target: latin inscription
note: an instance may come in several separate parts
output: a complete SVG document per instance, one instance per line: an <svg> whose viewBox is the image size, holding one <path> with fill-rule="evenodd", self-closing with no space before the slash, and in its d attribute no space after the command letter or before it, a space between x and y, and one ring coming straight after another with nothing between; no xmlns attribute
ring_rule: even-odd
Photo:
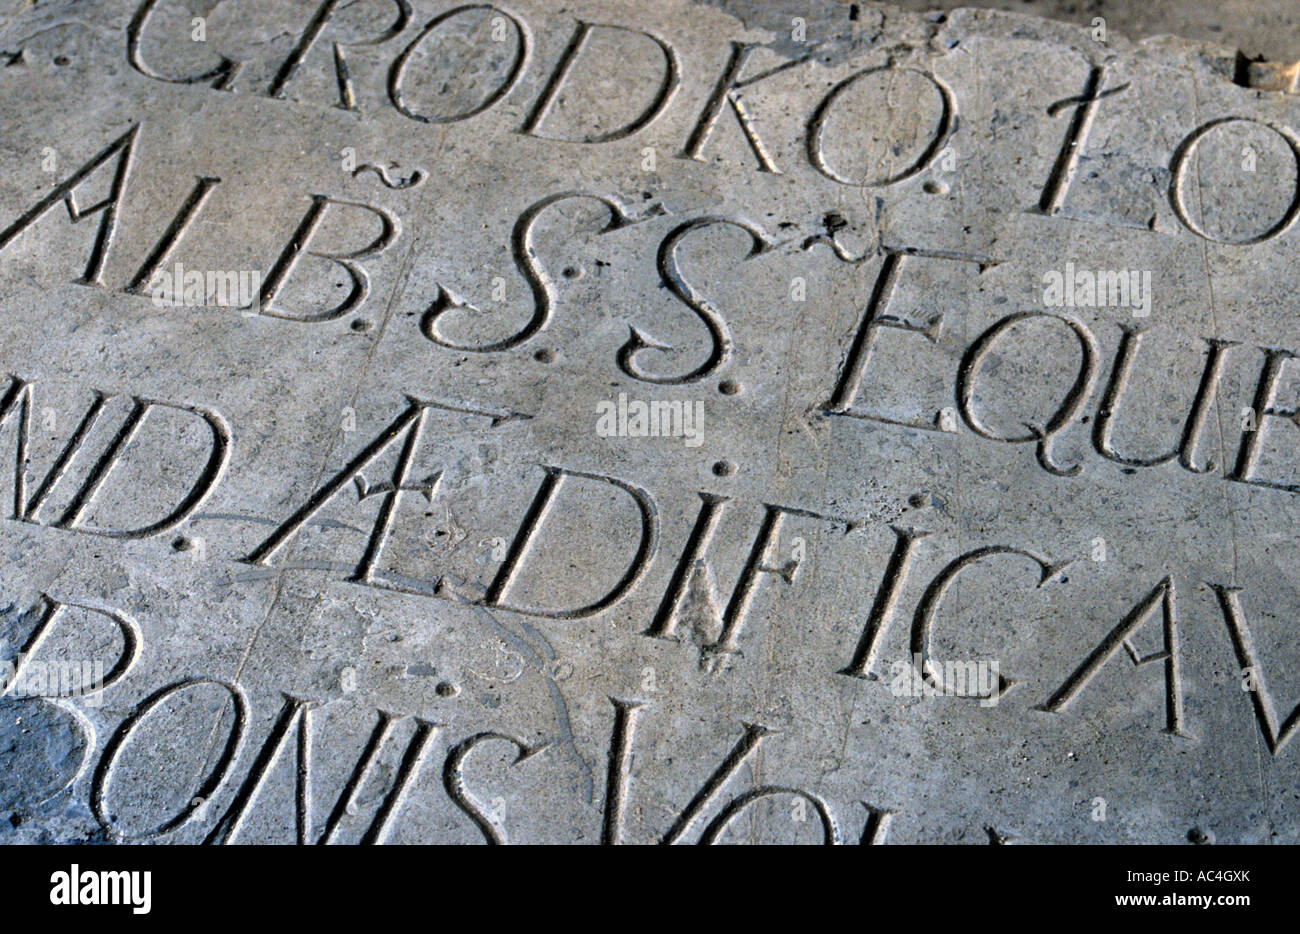
<svg viewBox="0 0 1300 934"><path fill-rule="evenodd" d="M1213 86L1220 109L1151 96L1175 67L919 17L887 52L858 28L766 44L722 30L681 31L669 15L381 1L303 3L280 43L249 42L236 16L192 17L172 0L131 0L112 50L138 104L91 125L52 120L44 160L1 159L0 267L14 294L13 343L0 384L0 520L17 566L34 554L63 565L11 583L0 638L0 702L60 726L71 750L13 811L73 800L89 831L111 841L402 843L432 826L493 845L535 838L538 814L600 842L725 843L778 824L804 842L866 845L937 834L1013 842L1014 803L932 819L904 788L925 784L898 750L937 768L946 718L1050 746L1052 761L1073 762L1089 729L1124 763L1240 754L1205 769L1286 768L1300 724L1289 634L1292 512L1300 505L1300 334L1288 318L1300 147L1294 116L1266 95ZM182 156L157 101L188 101L269 146L264 112L286 127L285 147L261 164L202 143ZM1002 80L1027 42L1054 63L1041 89ZM255 288L213 300L208 283L239 269L258 272ZM79 652L98 666L72 690L50 670ZM186 301L158 302L163 279ZM1159 133L1137 117L1160 105Z"/></svg>

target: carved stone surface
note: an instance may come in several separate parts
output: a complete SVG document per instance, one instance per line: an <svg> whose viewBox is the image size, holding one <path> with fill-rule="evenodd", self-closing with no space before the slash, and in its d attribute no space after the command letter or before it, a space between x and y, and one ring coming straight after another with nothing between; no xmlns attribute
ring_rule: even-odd
<svg viewBox="0 0 1300 934"><path fill-rule="evenodd" d="M1300 101L1279 77L1243 76L1232 50L1167 39L1136 44L1097 30L993 12L917 14L869 4L713 5L682 2L194 2L91 2L0 5L0 457L4 695L0 702L0 840L7 842L1300 842L1299 452L1300 326L1296 320Z"/></svg>

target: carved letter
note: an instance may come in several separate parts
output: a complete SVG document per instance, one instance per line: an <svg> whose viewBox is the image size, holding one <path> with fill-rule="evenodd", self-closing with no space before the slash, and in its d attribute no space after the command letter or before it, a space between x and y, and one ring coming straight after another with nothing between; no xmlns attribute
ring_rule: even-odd
<svg viewBox="0 0 1300 934"><path fill-rule="evenodd" d="M741 222L722 217L706 216L687 221L670 232L661 243L658 254L658 267L663 282L674 295L697 315L708 331L710 339L710 354L699 366L680 376L656 376L641 370L635 359L644 350L666 351L673 349L646 337L634 326L630 328L630 339L618 350L617 361L620 368L632 378L658 384L680 384L700 379L712 373L726 361L731 349L731 339L725 318L689 284L681 274L676 255L683 239L693 231L714 225L730 225L747 233L751 248L741 260L748 260L765 252L771 245L760 229Z"/></svg>
<svg viewBox="0 0 1300 934"><path fill-rule="evenodd" d="M812 57L812 52L743 80L739 76L751 51L758 47L758 43L743 43L732 41L728 60L680 156L702 162L701 153L716 126L724 105L729 105L750 148L758 162L760 171L780 174L780 170L774 165L765 147L752 126L749 114L735 92L764 79L806 62Z"/></svg>
<svg viewBox="0 0 1300 934"><path fill-rule="evenodd" d="M1119 324L1123 333L1110 376L1097 411L1093 431L1093 442L1098 453L1110 460L1127 466L1146 467L1162 464L1176 457L1184 468L1197 474L1215 470L1217 465L1209 460L1204 467L1197 467L1194 462L1195 448L1210 409L1223 365L1226 350L1237 342L1205 338L1209 349L1202 375L1191 409L1184 424L1180 442L1176 448L1163 456L1144 459L1127 457L1114 450L1111 444L1111 425L1120 406L1120 400L1131 371L1133 359L1137 352L1144 332L1142 327Z"/></svg>
<svg viewBox="0 0 1300 934"><path fill-rule="evenodd" d="M679 82L677 60L671 46L659 38L643 31L620 26L591 23L577 19L574 33L547 83L521 128L520 133L546 139L588 143L598 143L624 138L635 134L655 119L664 108ZM655 45L663 58L663 78L658 93L642 112L620 126L599 134L592 134L576 139L554 136L544 136L537 131L562 86L569 77L572 67L591 33L600 29L624 32L645 37Z"/></svg>
<svg viewBox="0 0 1300 934"><path fill-rule="evenodd" d="M1270 753L1277 756L1300 728L1300 705L1296 706L1286 718L1279 723L1274 700L1267 686L1264 670L1255 647L1253 637L1241 609L1239 594L1243 588L1224 585L1210 584L1219 601L1239 666L1243 669L1251 669L1254 674L1251 698L1256 718Z"/></svg>
<svg viewBox="0 0 1300 934"><path fill-rule="evenodd" d="M532 747L513 737L494 731L479 732L460 742L450 750L444 764L443 778L445 790L453 803L472 819L490 845L506 844L505 831L497 819L483 811L469 794L466 788L463 773L464 760L482 741L499 740L512 743L519 752L511 765L518 765L543 750L544 746Z"/></svg>
<svg viewBox="0 0 1300 934"><path fill-rule="evenodd" d="M1050 447L1054 435L1066 427L1083 406L1091 390L1096 367L1096 346L1091 334L1085 326L1072 319L1040 312L1019 312L1003 318L986 330L969 348L961 363L958 378L959 411L969 427L982 437L1008 443L1037 442L1037 460L1044 470L1059 476L1074 476L1082 470L1081 464L1066 469L1052 462ZM1002 333L1016 323L1036 317L1059 321L1070 329L1080 345L1081 359L1078 376L1056 412L1043 427L1027 425L1027 434L1008 437L996 435L976 417L972 408L974 378L984 355L989 352Z"/></svg>
<svg viewBox="0 0 1300 934"><path fill-rule="evenodd" d="M1136 667L1155 661L1164 661L1166 697L1166 724L1164 732L1179 736L1187 736L1182 727L1182 704L1179 665L1177 624L1175 608L1175 587L1171 577L1166 577L1145 597L1134 608L1088 657L1057 691L1038 709L1058 714L1072 701L1091 679L1122 646ZM1151 615L1158 605L1161 609L1163 628L1163 651L1141 657L1129 639Z"/></svg>
<svg viewBox="0 0 1300 934"><path fill-rule="evenodd" d="M137 123L61 183L49 194L0 233L0 251L57 203L62 201L73 224L95 213L102 214L84 273L76 282L87 285L102 285L100 277L114 231L118 205L123 192L131 161L134 141L139 128ZM116 164L108 195L96 204L83 208L77 204L76 189L102 166L115 158Z"/></svg>
<svg viewBox="0 0 1300 934"><path fill-rule="evenodd" d="M236 684L205 678L190 678L166 685L143 700L122 723L106 744L92 781L90 802L93 814L103 829L127 840L138 840L161 836L182 825L209 799L220 789L238 751L247 722L247 704L242 692ZM214 685L227 693L233 706L233 719L228 736L215 761L197 789L178 812L145 832L126 836L115 828L109 815L113 813L106 801L115 764L131 735L157 708L172 697L202 685ZM206 744L193 744L191 750L210 757L211 751Z"/></svg>
<svg viewBox="0 0 1300 934"><path fill-rule="evenodd" d="M205 72L186 76L168 76L155 71L141 57L140 46L148 19L160 0L143 0L127 27L128 59L134 69L147 77L176 84L196 84L209 81L214 89L227 91L242 64L221 55L217 65Z"/></svg>
<svg viewBox="0 0 1300 934"><path fill-rule="evenodd" d="M544 328L550 320L552 298L540 264L536 258L533 229L541 214L554 205L570 199L587 199L599 202L608 212L610 220L597 232L602 234L620 229L636 221L629 217L617 203L604 197L578 192L562 192L545 198L532 205L520 215L512 230L511 247L516 266L529 285L533 298L533 309L527 321L519 330L499 340L475 344L459 342L440 333L441 318L448 312L469 312L476 315L483 314L479 309L459 298L439 284L435 298L421 319L421 331L428 340L447 348L469 352L494 352L513 348L525 342Z"/></svg>
<svg viewBox="0 0 1300 934"><path fill-rule="evenodd" d="M930 583L918 604L914 615L910 644L911 654L922 659L922 676L930 686L940 693L955 694L951 686L944 682L942 673L937 674L930 661L929 640L936 612L948 588L964 569L987 558L1000 555L1011 555L1027 558L1038 567L1040 575L1035 587L1041 587L1065 567L1065 563L1055 564L1026 550L1010 546L986 546L965 553L945 567ZM1016 683L999 673L996 692L980 699L984 701L1001 699Z"/></svg>
<svg viewBox="0 0 1300 934"><path fill-rule="evenodd" d="M801 562L796 557L778 566L770 565L783 519L790 515L848 525L844 519L797 508L765 503L763 517L743 568L722 614L720 632L715 640L702 647L701 663L706 664L720 656L737 653L739 635L761 574L775 575L791 584ZM701 492L702 505L694 527L675 569L668 588L652 622L642 634L656 638L676 640L679 617L692 574L703 570L712 533L727 499ZM714 594L706 597L711 609L714 602Z"/></svg>
<svg viewBox="0 0 1300 934"><path fill-rule="evenodd" d="M281 713L230 805L205 838L204 844L228 844L233 842L285 745L290 731L296 729L295 793L296 838L299 845L308 843L312 831L311 752L311 702L285 694ZM418 719L397 771L360 842L366 844L381 844L432 740L441 725ZM316 843L322 846L332 842L342 819L356 803L357 793L394 726L402 717L380 710L378 721L328 817L324 828Z"/></svg>
<svg viewBox="0 0 1300 934"><path fill-rule="evenodd" d="M905 580L915 542L930 532L890 526L897 539L852 661L838 673L855 677L876 680L876 675L871 671L879 641L883 637Z"/></svg>
<svg viewBox="0 0 1300 934"><path fill-rule="evenodd" d="M322 4L304 29L295 46L281 66L267 92L267 97L278 98L284 97L284 88L316 41L342 0L323 0ZM355 97L351 83L343 44L335 41L332 45L339 99L338 108L351 111L356 111ZM347 46L371 46L381 44L399 34L409 22L411 11L408 0L392 0L397 9L397 15L392 24L384 32L372 39L348 43Z"/></svg>
<svg viewBox="0 0 1300 934"><path fill-rule="evenodd" d="M383 252L401 232L397 220L381 209L357 202L337 201L323 195L311 195L312 203L263 283L260 296L260 314L290 320L317 322L336 319L350 312L363 302L369 290L369 279L364 269L353 260ZM307 255L329 260L343 268L351 280L352 289L339 305L314 313L298 313L274 307L274 299L291 273L305 250ZM381 232L371 243L351 252L332 254L306 250L307 245L318 229L331 205L356 207L376 215L381 221Z"/></svg>
<svg viewBox="0 0 1300 934"><path fill-rule="evenodd" d="M617 478L558 467L544 466L546 473L522 521L499 569L483 598L483 605L554 619L577 619L594 615L620 601L642 576L656 552L658 529L657 511L652 497L644 489ZM605 595L577 608L553 609L517 606L504 603L505 593L528 553L537 531L544 521L564 477L571 477L609 484L627 494L637 509L640 522L640 533L637 550L630 565L615 585Z"/></svg>
<svg viewBox="0 0 1300 934"><path fill-rule="evenodd" d="M823 145L823 136L827 120L836 101L857 82L867 76L891 70L889 65L882 68L871 68L855 73L837 84L825 95L815 110L807 131L807 152L810 163L824 176L842 185L863 186L864 179L845 177L826 161ZM940 102L940 116L929 143L912 163L899 171L868 183L874 187L887 186L906 179L922 171L941 151L955 124L956 105L951 90L933 75L912 69L906 69L908 73L919 75L937 88Z"/></svg>
<svg viewBox="0 0 1300 934"><path fill-rule="evenodd" d="M507 94L517 81L525 66L528 54L527 34L521 22L512 15L489 4L470 4L455 8L432 19L397 58L390 69L388 91L391 101L400 113L418 121L433 124L446 124L470 118L490 108ZM482 11L509 23L514 30L518 49L503 78L479 103L456 114L433 116L416 112L408 107L404 101L402 87L405 70L411 58L427 37L448 21L474 11Z"/></svg>
<svg viewBox="0 0 1300 934"><path fill-rule="evenodd" d="M1252 408L1254 418L1248 428L1242 434L1235 468L1227 475L1227 479L1247 484L1282 490L1293 493L1300 492L1300 483L1289 483L1260 479L1254 476L1262 440L1265 430L1266 419L1281 418L1300 425L1300 406L1283 409L1275 407L1274 397L1282 369L1286 361L1295 358L1295 354L1288 350L1277 348L1261 348L1266 355L1257 385Z"/></svg>

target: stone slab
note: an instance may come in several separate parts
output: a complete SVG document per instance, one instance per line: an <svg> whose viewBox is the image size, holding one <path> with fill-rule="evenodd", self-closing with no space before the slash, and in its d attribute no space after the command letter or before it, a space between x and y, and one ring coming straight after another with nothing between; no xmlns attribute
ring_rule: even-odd
<svg viewBox="0 0 1300 934"><path fill-rule="evenodd" d="M0 9L0 366L0 426L5 679L0 711L0 840L7 842L970 842L1298 842L1297 703L1300 693L1296 320L1300 98L1240 83L1235 50L1167 38L1134 44L1113 33L996 12L911 13L867 3L747 13L733 4L514 1L497 6L378 0L352 4L89 0Z"/></svg>

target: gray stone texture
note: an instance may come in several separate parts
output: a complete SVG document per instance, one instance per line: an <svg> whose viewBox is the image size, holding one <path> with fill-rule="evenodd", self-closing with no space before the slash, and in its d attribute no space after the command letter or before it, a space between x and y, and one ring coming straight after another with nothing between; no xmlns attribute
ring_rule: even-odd
<svg viewBox="0 0 1300 934"><path fill-rule="evenodd" d="M0 4L0 353L4 376L0 485L5 696L0 701L0 840L7 842L384 842L1295 843L1300 837L1297 713L1300 690L1296 316L1300 102L1283 71L1244 69L1236 47L986 11L911 12L880 5L511 0L497 8L426 2L89 2ZM158 289L179 263L201 282L170 305ZM257 275L246 308L237 297L240 271ZM643 405L667 435L639 431Z"/></svg>

